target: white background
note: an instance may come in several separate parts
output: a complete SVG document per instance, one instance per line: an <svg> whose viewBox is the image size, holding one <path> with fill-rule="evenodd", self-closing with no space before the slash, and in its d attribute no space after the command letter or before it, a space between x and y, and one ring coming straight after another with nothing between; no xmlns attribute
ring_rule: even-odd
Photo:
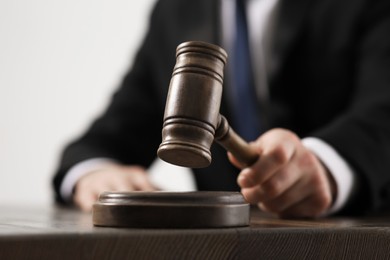
<svg viewBox="0 0 390 260"><path fill-rule="evenodd" d="M13 204L47 204L52 202L51 178L58 162L59 155L64 145L70 140L82 132L87 126L105 107L111 95L120 82L127 69L131 66L133 57L141 42L146 31L150 12L155 0L144 0L140 1L124 0L107 1L103 0L69 0L65 1L43 0L0 0L0 205Z"/></svg>

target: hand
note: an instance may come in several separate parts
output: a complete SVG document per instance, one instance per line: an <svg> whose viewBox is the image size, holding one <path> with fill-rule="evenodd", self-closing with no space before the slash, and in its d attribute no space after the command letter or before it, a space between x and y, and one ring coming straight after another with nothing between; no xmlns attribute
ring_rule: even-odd
<svg viewBox="0 0 390 260"><path fill-rule="evenodd" d="M249 203L255 204L257 203L262 210L275 213L282 217L318 217L330 207L336 194L336 186L332 177L324 166L312 152L305 148L299 138L293 133L287 130L281 129L274 129L267 132L254 142L250 144L260 155L258 161L251 166L243 169L239 175L237 181L242 190L243 195ZM239 162L229 153L229 157L232 163L239 167Z"/></svg>
<svg viewBox="0 0 390 260"><path fill-rule="evenodd" d="M93 203L97 200L100 193L106 191L152 191L157 189L151 184L144 168L137 166L127 166L114 164L110 164L106 167L101 169L87 174L80 178L76 184L75 191L73 197L74 203L84 211L91 211Z"/></svg>

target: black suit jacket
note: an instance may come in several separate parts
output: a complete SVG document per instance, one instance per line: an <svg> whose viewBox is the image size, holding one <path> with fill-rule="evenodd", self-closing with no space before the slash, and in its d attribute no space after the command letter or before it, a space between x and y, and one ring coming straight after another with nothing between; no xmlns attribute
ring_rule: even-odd
<svg viewBox="0 0 390 260"><path fill-rule="evenodd" d="M301 137L311 136L320 138L335 148L355 170L359 184L354 199L358 204L351 203L350 209L362 211L390 206L390 9L390 2L386 0L281 0L279 14L274 34L269 66L269 98L264 119L268 128L281 127L294 131ZM167 92L175 59L175 47L184 41L197 40L220 44L220 9L218 0L185 1L181 0L161 0L156 4L151 17L149 30L135 59L133 66L112 98L111 103L103 115L97 119L85 134L66 148L53 182L59 200L58 190L66 171L77 162L96 157L107 157L114 158L125 164L138 164L147 166L156 158L156 151L161 141L162 120ZM194 170L199 190L237 190L236 179L237 171L227 160L225 151L214 144L212 148L213 162L209 168ZM221 110L230 120L230 112L224 96Z"/></svg>

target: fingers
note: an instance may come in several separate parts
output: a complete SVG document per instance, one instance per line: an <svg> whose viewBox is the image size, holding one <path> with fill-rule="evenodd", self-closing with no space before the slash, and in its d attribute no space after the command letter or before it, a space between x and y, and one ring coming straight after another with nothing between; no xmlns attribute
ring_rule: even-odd
<svg viewBox="0 0 390 260"><path fill-rule="evenodd" d="M227 151L228 158L231 163L236 167L240 169L244 168L244 165L235 158L232 153L228 152Z"/></svg>
<svg viewBox="0 0 390 260"><path fill-rule="evenodd" d="M228 157L228 158L233 165L240 169L242 169L246 167L248 165L241 162L236 158L235 157L232 153L228 151L227 153ZM257 147L254 142L250 142L249 145L253 147L255 150ZM255 151L260 154L260 151L256 150Z"/></svg>
<svg viewBox="0 0 390 260"><path fill-rule="evenodd" d="M313 217L317 217L321 216L324 212L324 208L325 209L330 206L329 205L331 201L332 200L327 197L323 197L317 194L313 194L313 196L309 196L305 198L305 199L289 208L279 214L279 216L283 218L304 217L312 218Z"/></svg>
<svg viewBox="0 0 390 260"><path fill-rule="evenodd" d="M259 204L261 208L267 211L275 213L281 216L308 217L314 217L318 216L331 206L333 197L331 176L315 155L305 148L297 137L292 133L286 130L276 129L268 132L261 137L255 144L262 152L258 161L252 166L242 170L237 180L242 189L242 193L248 202L255 204Z"/></svg>
<svg viewBox="0 0 390 260"><path fill-rule="evenodd" d="M74 202L81 210L85 212L89 212L92 210L92 206L94 202L98 199L98 195L100 195L96 192L93 192L89 190L83 190L79 188L79 191L74 194L73 198Z"/></svg>
<svg viewBox="0 0 390 260"><path fill-rule="evenodd" d="M152 191L156 190L156 188L150 181L145 170L142 168L132 166L134 167L128 167L127 172L128 170L127 180L126 185L127 183L127 190L126 187L122 190L127 191L131 190L140 191Z"/></svg>
<svg viewBox="0 0 390 260"><path fill-rule="evenodd" d="M243 192L244 197L248 199L252 203L257 203L261 201L264 202L272 201L279 197L294 186L301 178L301 174L290 174L290 172L294 171L294 167L286 167L272 175L268 180L263 183L249 186L246 186L250 188L243 187L242 194Z"/></svg>
<svg viewBox="0 0 390 260"><path fill-rule="evenodd" d="M88 178L81 178L76 185L74 192L73 199L75 205L79 207L82 211L89 212L92 210L92 206L94 202L98 199L100 192L101 187L96 186L88 184Z"/></svg>
<svg viewBox="0 0 390 260"><path fill-rule="evenodd" d="M135 166L125 166L115 165L117 166L112 166L96 171L90 173L80 178L76 184L75 191L73 197L74 203L84 211L91 211L93 203L98 199L99 194L105 191L152 191L156 189L151 183L144 168Z"/></svg>
<svg viewBox="0 0 390 260"><path fill-rule="evenodd" d="M239 175L238 184L242 187L251 187L251 185L264 183L268 179L288 163L290 162L296 151L296 144L300 140L290 132L286 133L276 129L274 132L269 132L263 135L254 145L256 150L262 150L258 161L255 164L248 168Z"/></svg>
<svg viewBox="0 0 390 260"><path fill-rule="evenodd" d="M308 217L312 218L321 216L332 204L332 196L325 182L321 181L319 177L318 179L312 178L308 178L299 182L295 185L290 190L273 200L262 203L259 204L260 208L266 211L277 213L281 217L285 218L300 217Z"/></svg>

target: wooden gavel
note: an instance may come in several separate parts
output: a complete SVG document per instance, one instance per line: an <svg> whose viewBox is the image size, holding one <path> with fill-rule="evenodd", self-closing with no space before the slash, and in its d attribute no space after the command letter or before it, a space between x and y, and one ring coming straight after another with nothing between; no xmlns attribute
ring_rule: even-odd
<svg viewBox="0 0 390 260"><path fill-rule="evenodd" d="M176 49L176 64L173 71L166 103L162 133L162 141L157 152L158 156L163 160L176 165L194 168L207 167L211 162L211 155L210 148L214 140L230 152L242 163L246 165L252 165L258 158L258 153L251 148L229 125L225 117L219 113L223 87L223 73L227 58L227 53L221 47L208 43L195 41L181 43Z"/></svg>
<svg viewBox="0 0 390 260"><path fill-rule="evenodd" d="M219 112L222 94L223 72L227 57L226 53L221 47L202 42L187 42L177 46L176 63L171 80L166 104L162 134L163 139L157 153L160 158L172 164L194 168L207 167L211 162L211 155L210 148L214 139L233 154L238 160L247 165L253 164L258 159L258 154L230 128L227 121ZM219 228L248 226L250 218L250 206L241 193L235 192L195 192L179 193L143 192L110 192L102 193L93 207L93 225L103 227L158 228ZM155 214L162 211L165 214Z"/></svg>

